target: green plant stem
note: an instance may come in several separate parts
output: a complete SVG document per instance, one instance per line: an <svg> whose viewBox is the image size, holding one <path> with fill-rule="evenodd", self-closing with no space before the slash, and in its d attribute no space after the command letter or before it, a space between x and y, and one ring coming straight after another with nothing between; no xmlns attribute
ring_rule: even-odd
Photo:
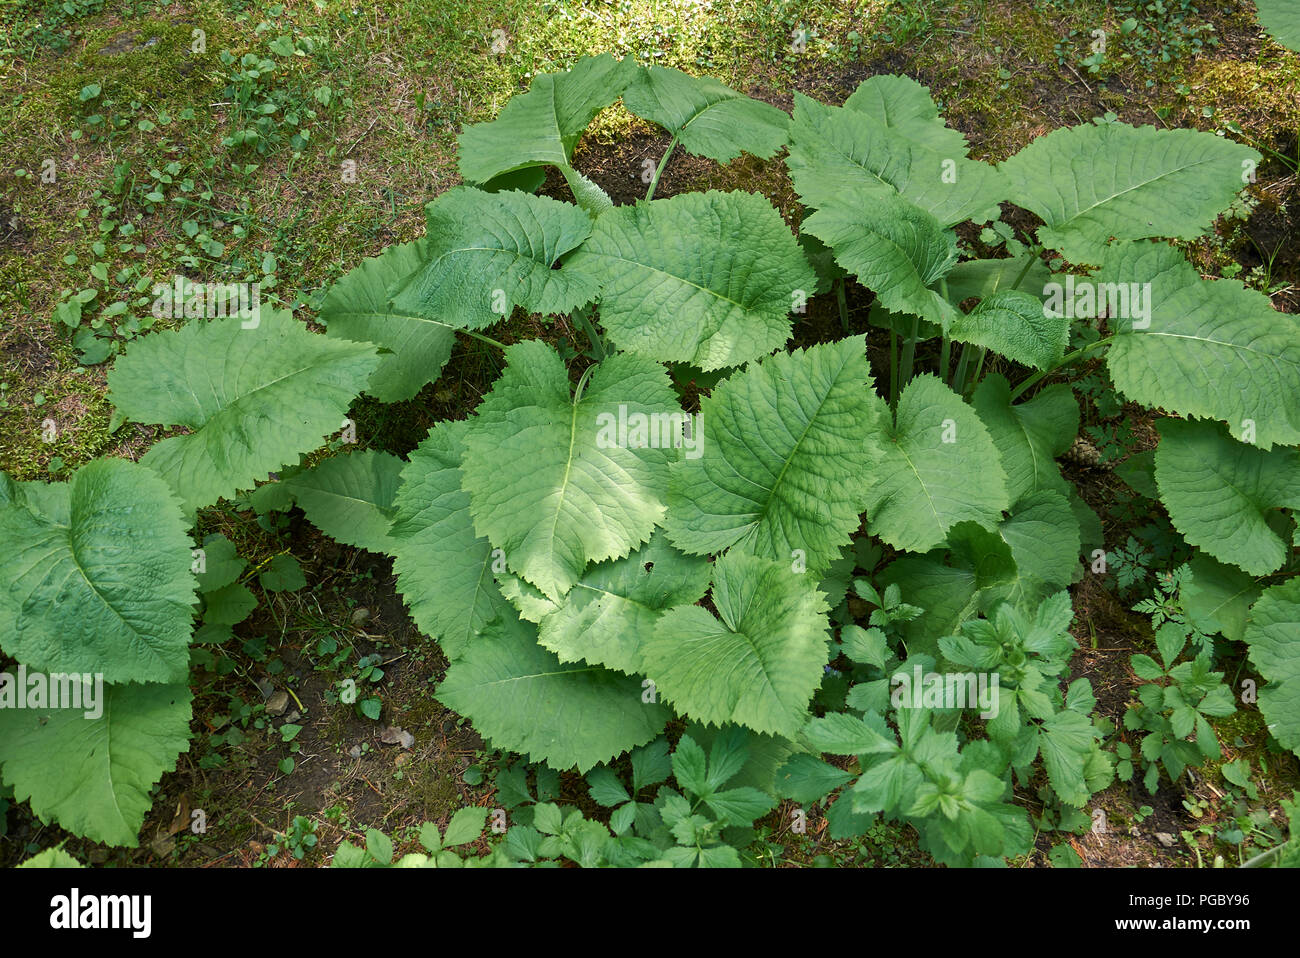
<svg viewBox="0 0 1300 958"><path fill-rule="evenodd" d="M890 353L890 406L896 405L898 397L898 338L896 332L891 328L889 333Z"/></svg>
<svg viewBox="0 0 1300 958"><path fill-rule="evenodd" d="M1270 859L1279 855L1287 847L1284 845L1279 845L1260 853L1256 855L1239 866L1243 868L1251 868L1260 867Z"/></svg>
<svg viewBox="0 0 1300 958"><path fill-rule="evenodd" d="M1037 260L1037 250L1030 252L1026 263L1011 287L1012 291L1018 289L1021 283L1027 275L1029 271Z"/></svg>
<svg viewBox="0 0 1300 958"><path fill-rule="evenodd" d="M845 333L849 333L849 322L845 286L845 279L842 277L835 281L835 287L842 328Z"/></svg>
<svg viewBox="0 0 1300 958"><path fill-rule="evenodd" d="M656 169L644 200L648 203L653 197L662 173L678 141L677 135L674 135L667 148Z"/></svg>
<svg viewBox="0 0 1300 958"><path fill-rule="evenodd" d="M941 335L941 347L939 361L939 375L941 380L946 380L948 375L950 358L951 345L950 341L946 335ZM940 295L947 301L949 297L946 278L941 277L938 282Z"/></svg>
<svg viewBox="0 0 1300 958"><path fill-rule="evenodd" d="M1055 366L1050 369L1039 371L1024 381L1012 391L1010 398L1013 401L1046 376L1080 359L1093 350L1109 344L1114 337L1108 336L1068 354Z"/></svg>
<svg viewBox="0 0 1300 958"><path fill-rule="evenodd" d="M956 370L949 384L955 389L963 385L968 367L973 347L968 343L963 344Z"/></svg>
<svg viewBox="0 0 1300 958"><path fill-rule="evenodd" d="M575 407L580 401L588 380L593 372L599 364L594 362L584 371L578 383L573 400Z"/></svg>
<svg viewBox="0 0 1300 958"><path fill-rule="evenodd" d="M507 348L506 345L492 338L468 329L459 329L458 331L466 335L470 336L483 342L496 347L504 351Z"/></svg>
<svg viewBox="0 0 1300 958"><path fill-rule="evenodd" d="M585 333L597 355L597 362L603 362L608 355L602 339L591 322L588 308L584 307L574 311L572 317Z"/></svg>
<svg viewBox="0 0 1300 958"><path fill-rule="evenodd" d="M903 387L912 377L916 343L919 333L920 316L914 316L912 320L911 329L904 348L900 383Z"/></svg>
<svg viewBox="0 0 1300 958"><path fill-rule="evenodd" d="M976 358L975 368L969 380L963 384L962 393L964 395L970 391L978 381L987 355L987 350L981 347L978 350Z"/></svg>

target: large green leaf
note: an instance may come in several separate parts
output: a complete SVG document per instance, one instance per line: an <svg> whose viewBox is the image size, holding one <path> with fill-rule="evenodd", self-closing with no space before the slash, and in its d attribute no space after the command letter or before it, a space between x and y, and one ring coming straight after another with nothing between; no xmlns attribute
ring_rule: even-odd
<svg viewBox="0 0 1300 958"><path fill-rule="evenodd" d="M393 552L393 545L388 533L394 514L393 505L404 463L394 455L376 450L366 450L324 460L314 467L282 480L285 487L312 523L337 541L380 553Z"/></svg>
<svg viewBox="0 0 1300 958"><path fill-rule="evenodd" d="M529 341L506 348L507 369L479 407L465 438L466 457L461 469L476 530L504 550L505 563L553 600L565 595L590 562L622 557L647 540L665 513L669 461L677 454L670 444L681 439L681 413L664 367L648 359L626 354L612 356L596 367L580 397L573 397L564 362L552 348L538 341ZM645 448L631 429L642 416L647 427Z"/></svg>
<svg viewBox="0 0 1300 958"><path fill-rule="evenodd" d="M997 203L1005 197L1006 187L1001 174L993 167L966 158L964 149L936 149L924 141L917 125L909 123L902 134L865 109L866 101L860 101L857 108L827 106L796 92L787 163L795 188L805 205L821 209L847 201L857 205L898 194L932 215L944 227L970 219L986 220L997 214Z"/></svg>
<svg viewBox="0 0 1300 958"><path fill-rule="evenodd" d="M861 335L787 354L782 352L731 376L702 401L703 453L700 458L683 458L671 466L666 529L670 540L685 551L698 554L717 553L727 548L789 562L795 549L803 552L809 572L823 572L859 525L859 513L864 509L872 455L865 438L881 404L872 402L872 380Z"/></svg>
<svg viewBox="0 0 1300 958"><path fill-rule="evenodd" d="M732 725L716 726L691 721L683 734L688 735L703 748L716 755L716 751L729 747L729 757L733 765L743 760L740 770L726 780L730 788L756 788L770 795L776 796L778 772L793 753L808 754L807 748L783 737L758 734L741 726ZM715 758L711 758L711 766L716 775L720 765Z"/></svg>
<svg viewBox="0 0 1300 958"><path fill-rule="evenodd" d="M924 552L942 544L951 526L966 519L992 528L1001 518L1001 512L1010 506L1006 478L996 446L976 413L953 391L933 375L926 374L914 378L903 391L893 423L886 414L881 418L883 457L868 495L870 530L900 550Z"/></svg>
<svg viewBox="0 0 1300 958"><path fill-rule="evenodd" d="M449 358L454 344L456 323L431 316L397 310L390 305L388 289L416 271L429 257L425 239L388 248L381 255L364 260L330 287L320 305L319 318L329 337L357 342L371 342L388 349L370 379L366 392L383 402L394 402L413 398L426 383L436 380Z"/></svg>
<svg viewBox="0 0 1300 958"><path fill-rule="evenodd" d="M646 673L655 681L657 691L680 712L705 723L735 722L764 733L794 737L803 725L811 697L819 686L827 655L827 607L813 575L792 573L789 563L729 552L715 562L711 597L719 619L700 606L679 606L662 614L654 638L641 646Z"/></svg>
<svg viewBox="0 0 1300 958"><path fill-rule="evenodd" d="M503 593L515 603L523 617L539 623L539 642L565 662L584 661L631 674L644 673L640 648L651 636L661 613L672 606L693 604L705 594L710 582L710 563L703 557L684 555L669 545L661 532L657 531L650 541L627 557L590 566L561 602L553 602L518 577L509 576L501 582Z"/></svg>
<svg viewBox="0 0 1300 958"><path fill-rule="evenodd" d="M444 193L427 206L428 232L425 262L392 290L394 309L406 313L435 316L459 328L480 329L506 318L516 305L537 313L566 313L594 299L597 287L594 278L563 268L554 268L562 256L580 246L591 232L591 218L580 208L545 197L515 191L494 193L459 186Z"/></svg>
<svg viewBox="0 0 1300 958"><path fill-rule="evenodd" d="M241 328L240 318L193 322L180 329L151 334L133 342L108 375L110 394L119 414L132 421L187 426L191 432L156 442L140 461L167 479L189 513L254 484L276 469L320 445L324 437L340 429L350 403L365 387L380 361L373 346L312 334L287 311L262 309L255 328Z"/></svg>
<svg viewBox="0 0 1300 958"><path fill-rule="evenodd" d="M947 330L960 312L947 300L928 287L942 279L957 261L956 237L927 212L896 196L860 196L825 206L806 218L801 228L820 239L833 249L836 261L875 293L880 305L892 311L914 314Z"/></svg>
<svg viewBox="0 0 1300 958"><path fill-rule="evenodd" d="M1031 251L1014 258L966 260L957 264L946 277L949 301L956 305L971 297L983 299L1003 290L1016 288L1038 295L1052 279L1051 270Z"/></svg>
<svg viewBox="0 0 1300 958"><path fill-rule="evenodd" d="M706 371L742 364L784 346L791 332L790 314L816 286L817 277L780 215L763 196L748 193L708 191L617 208L598 219L589 240L567 261L565 269L601 285L600 319L611 341L621 348L662 361L689 362Z"/></svg>
<svg viewBox="0 0 1300 958"><path fill-rule="evenodd" d="M1230 641L1243 641L1250 607L1260 595L1261 587L1254 579L1233 566L1221 563L1207 555L1199 553L1190 560L1190 578L1184 585L1180 597L1189 622L1207 635L1219 632Z"/></svg>
<svg viewBox="0 0 1300 958"><path fill-rule="evenodd" d="M1018 570L1009 545L1002 536L972 521L962 521L949 530L947 547L934 550L924 555L904 555L887 565L878 576L881 586L898 585L903 601L925 610L917 618L899 625L910 652L938 653L937 638L955 633L962 622L976 613L985 599L990 600L1007 592L1005 588L994 591L996 587L1015 584Z"/></svg>
<svg viewBox="0 0 1300 958"><path fill-rule="evenodd" d="M1001 165L1010 185L1010 200L1042 217L1045 225L1038 229L1038 240L1074 263L1101 263L1110 239L1130 240L1154 237L1193 239L1205 232L1245 185L1244 169L1260 160L1258 152L1213 134L1191 130L1158 130L1152 126L1134 127L1119 123L1097 123L1059 129L1038 138Z"/></svg>
<svg viewBox="0 0 1300 958"><path fill-rule="evenodd" d="M1276 41L1290 50L1300 52L1300 5L1293 0L1254 0L1257 10L1260 22Z"/></svg>
<svg viewBox="0 0 1300 958"><path fill-rule="evenodd" d="M422 631L436 639L449 659L458 658L489 621L498 616L514 617L514 611L501 595L492 572L497 559L488 540L475 534L469 510L469 495L462 490L461 463L464 457L464 438L469 422L440 422L411 454L394 501L395 519L390 534L398 588L410 608L413 619Z"/></svg>
<svg viewBox="0 0 1300 958"><path fill-rule="evenodd" d="M972 396L972 404L990 433L1007 476L1009 498L1014 501L1041 489L1050 489L1066 494L1069 487L1054 460L1070 448L1078 432L1080 413L1069 385L1058 384L1039 391L1031 400L1012 405L1010 385L1004 377L995 373L983 378Z"/></svg>
<svg viewBox="0 0 1300 958"><path fill-rule="evenodd" d="M693 77L672 68L653 66L641 69L623 93L624 105L634 114L657 124L673 133L682 147L691 153L723 162L730 162L743 151L761 158L769 158L786 144L789 117L777 108L734 91L711 77Z"/></svg>
<svg viewBox="0 0 1300 958"><path fill-rule="evenodd" d="M1105 357L1115 385L1130 400L1181 415L1218 419L1227 423L1234 437L1268 448L1274 444L1300 444L1300 320L1273 309L1267 296L1231 280L1204 281L1180 252L1164 244L1136 243L1114 249L1096 278L1098 283L1150 283L1150 294L1144 298L1150 306L1149 328L1134 328L1132 321L1111 321L1116 336Z"/></svg>
<svg viewBox="0 0 1300 958"><path fill-rule="evenodd" d="M639 680L596 666L564 663L536 642L536 627L510 615L491 624L450 668L435 695L442 704L471 719L476 729L500 748L527 754L533 762L545 761L559 771L575 766L582 773L656 737L662 730L670 714L664 706L644 699L652 698Z"/></svg>
<svg viewBox="0 0 1300 958"><path fill-rule="evenodd" d="M1009 289L997 292L983 299L968 313L958 313L949 328L950 339L985 347L1024 365L1045 370L1054 367L1062 359L1069 336L1069 320L1064 316L1048 312L1040 299L1026 292Z"/></svg>
<svg viewBox="0 0 1300 958"><path fill-rule="evenodd" d="M172 769L179 754L188 749L192 696L186 685L128 684L102 687L101 715L89 720L81 709L0 709L0 770L19 801L29 800L33 812L45 822L55 822L73 834L114 845L137 846L137 834L152 803L151 789L163 773Z"/></svg>
<svg viewBox="0 0 1300 958"><path fill-rule="evenodd" d="M1268 684L1260 690L1258 706L1269 723L1270 731L1280 744L1300 754L1300 577L1267 588L1252 608L1245 634L1250 659Z"/></svg>
<svg viewBox="0 0 1300 958"><path fill-rule="evenodd" d="M1045 489L1030 494L1015 504L1009 517L1000 524L999 533L1011 548L1017 569L1016 579L994 590L993 596L1005 598L1024 611L1035 610L1043 599L1069 585L1079 567L1081 548L1079 524L1065 496L1059 492Z"/></svg>
<svg viewBox="0 0 1300 958"><path fill-rule="evenodd" d="M512 97L494 120L467 126L458 138L460 174L469 183L484 183L505 173L543 164L567 169L574 146L597 112L615 102L634 75L635 65L631 58L617 61L609 54L579 59L572 69L561 73L536 75L527 93Z"/></svg>
<svg viewBox="0 0 1300 958"><path fill-rule="evenodd" d="M0 473L0 607L0 648L30 667L50 672L100 673L108 682L175 681L186 676L197 581L190 570L192 546L179 505L165 482L147 468L124 460L101 459L80 468L70 481L34 493L30 485L19 486Z"/></svg>
<svg viewBox="0 0 1300 958"><path fill-rule="evenodd" d="M204 537L201 551L203 563L192 565L192 571L196 572L199 591L203 593L212 593L236 582L247 566L247 561L238 556L234 545L225 535L218 533L212 533Z"/></svg>
<svg viewBox="0 0 1300 958"><path fill-rule="evenodd" d="M880 74L863 81L845 102L843 107L865 114L885 127L894 135L936 151L945 156L967 156L968 147L965 137L961 132L946 126L927 88L908 76Z"/></svg>
<svg viewBox="0 0 1300 958"><path fill-rule="evenodd" d="M1268 452L1234 441L1220 424L1192 421L1163 420L1156 424L1161 438L1155 456L1156 482L1172 523L1188 543L1221 560L1259 577L1275 570L1285 562L1289 547L1268 523L1269 510L1284 507L1300 510L1300 451L1285 447Z"/></svg>
<svg viewBox="0 0 1300 958"><path fill-rule="evenodd" d="M1070 709L1066 709L1053 715L1039 726L1037 737L1040 753L1051 784L1062 802L1079 807L1087 802L1092 793L1086 781L1085 764L1097 733L1088 717Z"/></svg>
<svg viewBox="0 0 1300 958"><path fill-rule="evenodd" d="M60 848L49 848L24 861L17 868L81 868L85 867L74 857Z"/></svg>

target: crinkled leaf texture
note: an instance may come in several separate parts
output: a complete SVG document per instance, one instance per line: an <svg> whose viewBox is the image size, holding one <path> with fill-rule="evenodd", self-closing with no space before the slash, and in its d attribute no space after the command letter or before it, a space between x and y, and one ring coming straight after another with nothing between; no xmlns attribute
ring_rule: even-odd
<svg viewBox="0 0 1300 958"><path fill-rule="evenodd" d="M836 261L875 293L881 306L889 310L914 314L947 330L960 312L930 287L944 277L958 259L955 233L942 227L932 215L899 197L886 195L875 197L858 196L853 201L845 200L818 209L804 221L802 228L823 241L834 251Z"/></svg>
<svg viewBox="0 0 1300 958"><path fill-rule="evenodd" d="M411 454L394 501L395 517L390 533L397 584L419 629L437 640L448 657L453 660L461 656L473 638L496 616L514 616L514 611L502 597L493 576L494 555L490 542L475 533L469 509L469 495L462 490L461 462L464 456L464 437L469 425L467 421L437 423L423 442Z"/></svg>
<svg viewBox="0 0 1300 958"><path fill-rule="evenodd" d="M1156 482L1172 523L1189 543L1221 561L1236 565L1252 575L1262 576L1283 566L1289 547L1268 523L1269 510L1284 507L1300 510L1300 450L1282 447L1268 452L1233 440L1221 424L1199 421L1162 420L1156 425L1161 438L1155 456Z"/></svg>
<svg viewBox="0 0 1300 958"><path fill-rule="evenodd" d="M503 174L542 164L568 168L574 145L598 111L616 102L637 68L631 58L616 60L609 53L580 59L572 69L561 73L536 75L526 94L512 97L494 120L467 126L458 138L459 171L466 182L485 183Z"/></svg>
<svg viewBox="0 0 1300 958"><path fill-rule="evenodd" d="M48 848L18 865L19 868L81 868L85 867L71 855L60 848Z"/></svg>
<svg viewBox="0 0 1300 958"><path fill-rule="evenodd" d="M185 684L103 685L102 716L87 720L83 709L0 709L0 770L19 801L30 800L32 811L45 822L55 822L76 835L113 845L136 846L139 829L152 803L151 788L188 748L192 696Z"/></svg>
<svg viewBox="0 0 1300 958"><path fill-rule="evenodd" d="M1007 476L1009 497L1014 501L1039 490L1048 489L1068 495L1069 487L1054 460L1070 448L1078 432L1080 417L1078 405L1069 386L1058 384L1042 389L1029 400L1012 405L1010 385L1004 376L995 373L984 377L976 388L971 402L992 437Z"/></svg>
<svg viewBox="0 0 1300 958"><path fill-rule="evenodd" d="M435 381L448 360L455 341L457 323L416 312L403 312L390 306L388 289L416 271L429 257L426 239L387 248L381 255L364 260L331 286L320 305L319 318L330 338L373 343L392 351L381 356L379 364L370 378L366 392L383 402L394 402L413 398L426 383Z"/></svg>
<svg viewBox="0 0 1300 958"><path fill-rule="evenodd" d="M794 186L805 205L822 209L850 200L857 207L881 198L899 195L932 215L944 227L970 219L987 220L997 213L997 203L1005 197L1007 187L998 169L967 158L964 149L938 149L925 141L930 134L909 123L902 130L881 121L878 111L868 109L869 100L862 100L853 106L831 107L796 92L787 163Z"/></svg>
<svg viewBox="0 0 1300 958"><path fill-rule="evenodd" d="M1217 419L1227 423L1234 438L1252 442L1265 448L1300 443L1300 320L1272 308L1269 298L1232 280L1205 281L1179 251L1162 243L1134 243L1113 250L1096 278L1097 283L1150 283L1150 295L1142 297L1150 308L1149 328L1135 328L1128 319L1110 320L1116 336L1105 357L1116 387L1131 401L1181 415Z"/></svg>
<svg viewBox="0 0 1300 958"><path fill-rule="evenodd" d="M675 134L680 145L690 153L725 163L735 159L742 151L761 158L771 158L786 142L789 117L777 108L734 91L711 77L693 77L672 68L653 66L641 70L623 93L624 105L634 114L657 124Z"/></svg>
<svg viewBox="0 0 1300 958"><path fill-rule="evenodd" d="M501 581L502 592L519 608L521 616L539 624L539 642L566 662L583 661L635 675L644 672L640 648L652 635L661 613L672 606L693 604L707 592L711 566L705 557L684 555L668 544L662 532L657 531L648 543L626 557L590 566L560 603L553 602L517 576L504 576Z"/></svg>
<svg viewBox="0 0 1300 958"><path fill-rule="evenodd" d="M793 738L805 722L809 702L820 683L827 656L827 606L813 575L793 573L789 563L729 552L714 563L712 601L720 619L698 605L676 607L661 615L654 637L642 646L643 663L659 694L687 716L713 725L734 722L758 731Z"/></svg>
<svg viewBox="0 0 1300 958"><path fill-rule="evenodd" d="M974 410L934 375L926 374L914 378L901 394L893 423L887 411L882 413L880 422L883 456L868 494L870 529L885 541L903 551L925 552L942 544L953 524L969 519L992 529L1010 505L1007 482L995 444Z"/></svg>
<svg viewBox="0 0 1300 958"><path fill-rule="evenodd" d="M564 269L586 277L600 286L600 320L610 340L621 349L663 361L689 362L707 371L740 365L785 345L791 333L790 315L816 287L817 277L780 215L764 197L752 193L707 191L616 208L597 219L591 237L566 263Z"/></svg>
<svg viewBox="0 0 1300 958"><path fill-rule="evenodd" d="M80 468L70 481L37 489L34 484L15 484L0 472L0 647L31 668L49 672L100 673L107 682L176 681L187 675L197 580L190 570L192 546L179 505L166 483L148 468L124 460L101 459Z"/></svg>
<svg viewBox="0 0 1300 958"><path fill-rule="evenodd" d="M394 309L406 313L435 316L459 328L480 329L506 318L515 306L545 314L569 312L593 299L598 287L593 277L555 266L564 255L579 247L590 234L592 223L587 213L572 204L517 191L491 193L459 186L444 193L427 206L427 257L417 270L392 289Z"/></svg>
<svg viewBox="0 0 1300 958"><path fill-rule="evenodd" d="M1194 239L1206 231L1245 185L1243 162L1258 163L1261 154L1225 138L1194 130L1159 130L1150 126L1134 127L1121 123L1095 123L1057 130L1038 138L1000 166L1010 185L1010 200L1042 217L1045 225L1038 229L1038 240L1074 263L1102 263L1109 239L1131 240L1155 237Z"/></svg>
<svg viewBox="0 0 1300 958"><path fill-rule="evenodd" d="M663 705L643 700L642 684L638 679L593 665L565 664L536 642L536 627L509 614L491 623L452 665L436 693L439 702L472 720L476 729L500 748L526 754L535 762L545 761L558 771L575 767L582 773L658 736L671 713Z"/></svg>
<svg viewBox="0 0 1300 958"><path fill-rule="evenodd" d="M1267 588L1252 607L1245 635L1251 661L1268 683L1259 692L1259 708L1268 722L1270 731L1280 744L1300 754L1300 577Z"/></svg>
<svg viewBox="0 0 1300 958"><path fill-rule="evenodd" d="M880 404L874 398L863 336L772 356L726 379L701 404L704 440L701 458L681 458L670 467L668 538L681 549L694 554L716 553L728 548L789 563L795 550L803 551L809 573L824 572L859 525L874 456L868 442Z"/></svg>
<svg viewBox="0 0 1300 958"><path fill-rule="evenodd" d="M966 156L969 148L964 135L959 131L946 126L927 87L906 76L882 74L865 79L845 102L843 107L865 114L884 126L892 133L909 141L951 156Z"/></svg>
<svg viewBox="0 0 1300 958"><path fill-rule="evenodd" d="M952 339L990 349L1024 365L1043 370L1052 368L1062 359L1069 335L1069 321L1064 315L1048 312L1038 298L1026 292L1008 289L997 292L983 299L967 314L958 313L949 331Z"/></svg>
<svg viewBox="0 0 1300 958"><path fill-rule="evenodd" d="M274 470L320 445L324 437L340 429L351 401L365 388L380 360L374 346L312 334L287 311L261 309L256 328L243 329L239 318L192 322L180 329L151 334L134 341L107 377L111 396L119 414L135 422L188 426L192 432L156 442L140 461L167 479L189 513L253 485Z"/></svg>
<svg viewBox="0 0 1300 958"><path fill-rule="evenodd" d="M550 346L530 340L506 348L507 369L478 408L465 437L466 456L461 468L476 531L503 550L506 564L555 601L571 588L590 562L621 557L645 541L664 516L669 462L676 454L670 443L680 438L682 416L665 369L654 361L633 355L614 355L596 367L580 398L575 401L563 361ZM648 446L637 448L632 426L644 416ZM629 425L621 437L619 427L624 421Z"/></svg>
<svg viewBox="0 0 1300 958"><path fill-rule="evenodd" d="M377 450L366 450L327 458L312 468L282 480L288 491L313 524L337 541L379 553L391 553L393 544L389 536L394 501L404 463L392 454Z"/></svg>

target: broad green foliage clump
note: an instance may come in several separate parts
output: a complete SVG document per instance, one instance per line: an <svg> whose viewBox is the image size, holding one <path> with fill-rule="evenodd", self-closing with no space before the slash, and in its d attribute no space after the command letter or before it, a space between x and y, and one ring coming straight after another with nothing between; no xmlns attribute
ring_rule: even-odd
<svg viewBox="0 0 1300 958"><path fill-rule="evenodd" d="M110 686L99 723L38 710L0 712L2 777L39 815L97 840L133 844L153 785L186 745L188 648L193 633L219 640L253 608L244 562L223 538L189 539L196 512L281 474L252 495L261 510L297 507L339 542L390 554L413 619L451 661L435 694L500 749L586 774L610 827L536 800L488 862L738 866L735 838L784 799L824 810L834 839L862 834L880 818L909 823L937 862L990 865L1031 851L1035 830L1077 827L1091 796L1114 779L1116 760L1087 679L1066 682L1075 644L1069 586L1106 570L1100 522L1056 465L1078 434L1081 410L1068 376L1080 360L1102 359L1120 398L1158 410L1159 448L1125 475L1163 505L1192 554L1185 605L1189 631L1245 643L1262 684L1259 706L1281 745L1300 748L1295 509L1300 505L1300 322L1233 280L1204 280L1171 241L1200 237L1232 201L1259 154L1226 138L1097 120L1046 135L998 167L975 159L922 86L904 77L871 77L840 107L797 95L791 116L710 80L603 55L549 76L459 137L462 185L428 204L428 235L360 263L321 298L322 337L279 310L148 335L129 348L108 378L119 419L183 427L135 463L92 462L65 485L0 483L0 647L32 670L100 672ZM540 338L503 347L501 376L465 421L439 422L405 460L382 451L346 452L303 467L363 391L383 402L406 401L439 376L457 334L481 338L515 311L568 319L591 339L587 353L568 359ZM654 198L666 153L642 201L621 207L572 165L575 144L594 115L617 101L668 132L675 148L726 163L743 152L785 164L805 210L796 233L766 197L738 190ZM1218 748L1209 719L1233 710L1206 653L1176 665L1189 633L1160 634L1161 662L1139 655L1143 705L1124 724L1149 734L1121 757L1121 778L1162 765L1171 775ZM399 861L384 834L340 851L337 865L452 865L485 824L471 809ZM804 321L810 297L842 293L851 280L875 295L870 315L819 338ZM976 257L954 227L981 223L1008 257ZM998 217L1003 203L1037 214L1043 225L1020 235ZM560 171L573 198L536 195L549 166ZM666 727L690 722L670 755ZM631 783L614 770L630 751Z"/></svg>

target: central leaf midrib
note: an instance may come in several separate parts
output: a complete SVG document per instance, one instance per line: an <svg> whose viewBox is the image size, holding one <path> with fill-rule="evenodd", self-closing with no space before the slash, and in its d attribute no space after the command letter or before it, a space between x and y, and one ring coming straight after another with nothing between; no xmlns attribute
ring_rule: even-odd
<svg viewBox="0 0 1300 958"><path fill-rule="evenodd" d="M572 469L576 439L576 427L580 398L575 396L571 401L571 414L569 448L566 458L564 474L559 492L559 499L554 510L552 527L548 539L548 556L552 569L549 577L553 586L556 578L554 571L556 560L555 543L559 517L562 511Z"/></svg>
<svg viewBox="0 0 1300 958"><path fill-rule="evenodd" d="M768 491L768 496L753 526L765 520L772 503L776 496L776 492L814 422L828 401L832 392L838 384L840 376L848 365L848 359L842 359L840 369L836 373L830 385L819 402L816 409L808 419L793 448L785 460L779 473Z"/></svg>
<svg viewBox="0 0 1300 958"><path fill-rule="evenodd" d="M1213 159L1199 159L1189 165L1163 171L1150 179L1139 182L1121 191L1108 195L1086 207L1081 207L1061 221L1049 224L1055 229L1070 224L1075 220L1087 213L1135 190L1143 188L1157 182L1162 179L1214 161ZM1075 185L1077 194L1077 183Z"/></svg>
<svg viewBox="0 0 1300 958"><path fill-rule="evenodd" d="M627 258L619 254L599 251L596 255L621 262L672 278L682 284L710 294L722 301L729 303L742 310L749 312L749 308L743 304L728 297L710 287L702 286L672 272L667 269Z"/></svg>

